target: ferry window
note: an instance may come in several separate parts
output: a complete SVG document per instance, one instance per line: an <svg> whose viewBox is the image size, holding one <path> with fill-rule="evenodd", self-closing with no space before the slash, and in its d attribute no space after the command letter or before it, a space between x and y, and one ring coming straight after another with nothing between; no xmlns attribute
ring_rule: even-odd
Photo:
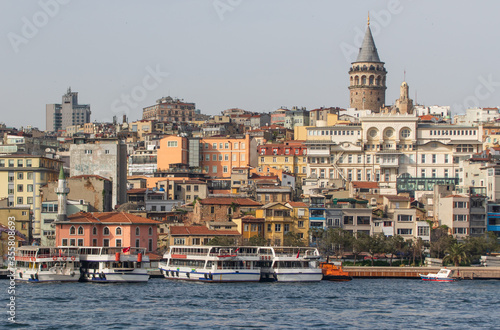
<svg viewBox="0 0 500 330"><path fill-rule="evenodd" d="M103 235L110 235L110 232L108 227L104 227L103 231Z"/></svg>
<svg viewBox="0 0 500 330"><path fill-rule="evenodd" d="M149 231L148 229L149 233L148 231L149 236L152 236L153 235L153 231L152 227L149 227Z"/></svg>
<svg viewBox="0 0 500 330"><path fill-rule="evenodd" d="M78 231L78 235L83 235L84 234L84 230L82 226L79 226Z"/></svg>
<svg viewBox="0 0 500 330"><path fill-rule="evenodd" d="M70 235L76 235L76 230L74 226L71 226L70 229Z"/></svg>
<svg viewBox="0 0 500 330"><path fill-rule="evenodd" d="M138 227L137 226L135 232L136 236L139 236L140 234L140 228Z"/></svg>
<svg viewBox="0 0 500 330"><path fill-rule="evenodd" d="M97 227L93 227L92 233L93 235L97 235Z"/></svg>
<svg viewBox="0 0 500 330"><path fill-rule="evenodd" d="M122 235L122 231L121 227L117 227L115 230L115 234L118 235Z"/></svg>

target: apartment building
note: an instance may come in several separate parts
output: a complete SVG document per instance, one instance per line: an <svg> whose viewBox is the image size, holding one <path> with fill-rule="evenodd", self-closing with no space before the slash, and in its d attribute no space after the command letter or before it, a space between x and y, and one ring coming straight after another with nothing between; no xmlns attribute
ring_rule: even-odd
<svg viewBox="0 0 500 330"><path fill-rule="evenodd" d="M168 96L157 100L155 105L150 106L143 109L143 120L150 120L170 122L189 122L195 120L195 112L196 108L195 103L184 102L184 101L179 99Z"/></svg>

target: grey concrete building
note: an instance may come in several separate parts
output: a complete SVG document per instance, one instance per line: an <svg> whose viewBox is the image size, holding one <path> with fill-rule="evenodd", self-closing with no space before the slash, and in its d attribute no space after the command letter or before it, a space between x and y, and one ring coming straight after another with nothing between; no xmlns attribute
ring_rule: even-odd
<svg viewBox="0 0 500 330"><path fill-rule="evenodd" d="M53 132L66 129L69 126L90 123L90 105L86 104L78 104L78 92L71 92L71 88L68 88L67 93L62 96L62 104L46 104L46 131Z"/></svg>
<svg viewBox="0 0 500 330"><path fill-rule="evenodd" d="M126 202L127 186L127 152L126 145L121 141L113 139L104 140L86 141L86 144L72 144L70 147L70 176L91 175L99 175L112 181L112 204L113 208L116 206Z"/></svg>

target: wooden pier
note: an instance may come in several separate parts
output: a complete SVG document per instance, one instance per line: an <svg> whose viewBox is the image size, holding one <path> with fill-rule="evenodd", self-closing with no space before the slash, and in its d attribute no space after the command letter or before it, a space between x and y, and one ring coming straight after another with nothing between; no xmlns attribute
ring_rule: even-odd
<svg viewBox="0 0 500 330"><path fill-rule="evenodd" d="M350 274L353 278L411 278L418 279L420 278L419 274L436 273L443 267L387 267L345 266L342 268ZM455 271L452 276L462 279L500 279L500 267L446 267Z"/></svg>

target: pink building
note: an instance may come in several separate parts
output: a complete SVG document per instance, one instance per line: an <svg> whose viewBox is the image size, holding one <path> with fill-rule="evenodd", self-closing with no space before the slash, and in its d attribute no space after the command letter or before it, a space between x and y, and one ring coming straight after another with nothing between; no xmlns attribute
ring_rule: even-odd
<svg viewBox="0 0 500 330"><path fill-rule="evenodd" d="M149 219L123 212L108 212L98 213L81 212L68 216L67 220L54 222L56 226L56 246L98 246L121 247L140 247L147 248L148 252L153 252L157 246L157 225L162 222Z"/></svg>

